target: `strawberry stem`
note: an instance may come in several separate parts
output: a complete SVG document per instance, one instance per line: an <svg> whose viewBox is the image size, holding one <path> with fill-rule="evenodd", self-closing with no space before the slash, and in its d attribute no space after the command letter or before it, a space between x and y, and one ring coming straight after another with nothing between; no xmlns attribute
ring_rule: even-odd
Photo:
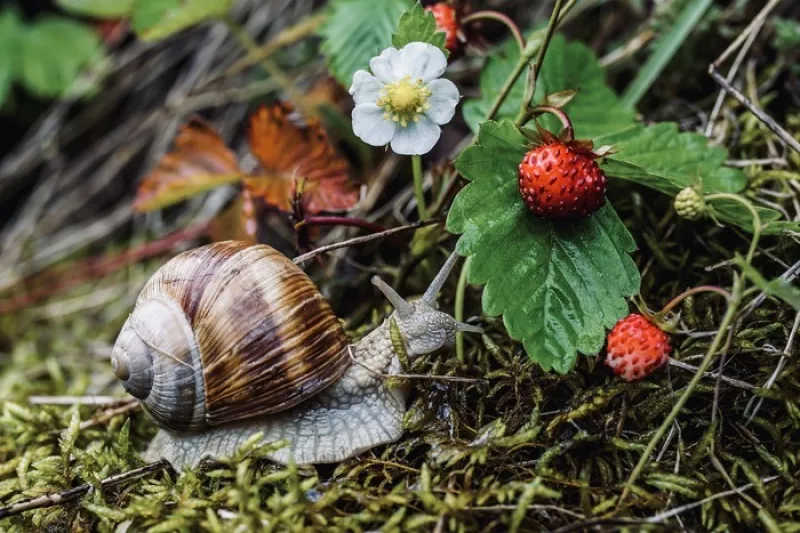
<svg viewBox="0 0 800 533"><path fill-rule="evenodd" d="M494 10L485 10L475 12L462 19L461 24L465 25L476 20L485 19L491 19L503 23L510 31L519 46L521 52L524 51L526 44L525 40L520 31L518 26L507 16Z"/></svg>
<svg viewBox="0 0 800 533"><path fill-rule="evenodd" d="M664 316L686 298L695 294L706 292L713 292L722 295L727 300L731 299L731 294L726 290L720 287L708 285L703 285L689 289L678 295L665 305L663 309L654 315L653 320L657 321L664 317Z"/></svg>
<svg viewBox="0 0 800 533"><path fill-rule="evenodd" d="M549 113L555 115L561 122L563 129L563 136L560 136L565 143L571 143L574 139L574 128L569 118L564 111L553 106L545 105L540 105L531 108L525 116L526 117L521 124L523 124L535 116L545 113Z"/></svg>

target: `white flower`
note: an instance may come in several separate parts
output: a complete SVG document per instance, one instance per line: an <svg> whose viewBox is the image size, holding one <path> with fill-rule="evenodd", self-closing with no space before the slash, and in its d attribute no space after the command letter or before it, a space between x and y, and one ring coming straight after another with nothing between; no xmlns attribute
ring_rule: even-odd
<svg viewBox="0 0 800 533"><path fill-rule="evenodd" d="M386 49L378 56L371 59L370 68L373 74L360 70L354 74L350 94L354 96L355 107L352 114L354 132L361 140L373 146L381 146L390 143L393 151L399 154L417 155L429 152L440 138L441 127L453 118L459 98L458 88L448 79L438 79L445 71L448 63L443 52L436 46L421 42L411 42L399 50L392 47Z"/></svg>

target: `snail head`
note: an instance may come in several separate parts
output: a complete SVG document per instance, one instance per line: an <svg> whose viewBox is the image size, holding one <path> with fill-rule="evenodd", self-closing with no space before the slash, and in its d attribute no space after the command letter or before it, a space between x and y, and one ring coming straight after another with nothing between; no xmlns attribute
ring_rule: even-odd
<svg viewBox="0 0 800 533"><path fill-rule="evenodd" d="M452 345L455 341L456 333L460 331L465 332L482 333L482 328L457 321L450 315L438 310L437 296L452 270L458 258L457 254L453 252L425 292L421 299L411 302L406 301L396 291L377 276L372 277L372 281L388 299L395 309L394 317L398 326L406 341L410 354L415 355L421 355L433 352L443 347Z"/></svg>

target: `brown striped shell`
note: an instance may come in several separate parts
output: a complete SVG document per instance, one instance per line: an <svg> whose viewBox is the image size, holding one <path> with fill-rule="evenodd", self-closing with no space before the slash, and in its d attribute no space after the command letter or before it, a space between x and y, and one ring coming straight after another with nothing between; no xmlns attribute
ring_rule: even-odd
<svg viewBox="0 0 800 533"><path fill-rule="evenodd" d="M350 364L346 336L337 318L312 281L290 260L269 246L227 241L205 246L179 254L158 270L147 283L138 298L135 308L123 327L112 352L112 366L128 392L141 400L144 407L160 426L179 432L196 432L208 427L281 411L293 407L335 382Z"/></svg>

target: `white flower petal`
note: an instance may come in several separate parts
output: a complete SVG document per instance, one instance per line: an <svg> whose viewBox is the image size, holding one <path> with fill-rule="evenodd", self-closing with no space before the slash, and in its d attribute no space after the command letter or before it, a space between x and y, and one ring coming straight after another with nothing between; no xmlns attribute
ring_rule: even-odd
<svg viewBox="0 0 800 533"><path fill-rule="evenodd" d="M391 148L395 153L405 155L419 155L424 154L430 151L438 141L441 133L441 128L423 115L418 122L412 122L406 127L398 126L391 143Z"/></svg>
<svg viewBox="0 0 800 533"><path fill-rule="evenodd" d="M390 47L383 50L379 56L373 57L370 61L370 68L375 76L384 84L390 83L404 76L401 72L401 64L400 51L393 47Z"/></svg>
<svg viewBox="0 0 800 533"><path fill-rule="evenodd" d="M432 93L427 102L431 106L425 113L431 120L437 124L442 125L447 124L454 116L456 107L459 101L460 97L458 90L455 84L449 80L445 79L438 79L429 83L427 87Z"/></svg>
<svg viewBox="0 0 800 533"><path fill-rule="evenodd" d="M354 98L355 105L368 103L375 104L380 96L380 91L384 85L376 78L364 70L358 70L353 77L353 82L349 92Z"/></svg>
<svg viewBox="0 0 800 533"><path fill-rule="evenodd" d="M447 60L443 52L437 47L429 43L417 42L412 42L403 47L400 51L401 76L409 75L412 80L422 79L426 83L440 77L445 71L447 67Z"/></svg>
<svg viewBox="0 0 800 533"><path fill-rule="evenodd" d="M396 124L390 119L384 119L384 110L376 105L372 104L362 104L355 107L352 112L353 130L356 136L366 143L373 146L383 146L390 142L395 134Z"/></svg>

